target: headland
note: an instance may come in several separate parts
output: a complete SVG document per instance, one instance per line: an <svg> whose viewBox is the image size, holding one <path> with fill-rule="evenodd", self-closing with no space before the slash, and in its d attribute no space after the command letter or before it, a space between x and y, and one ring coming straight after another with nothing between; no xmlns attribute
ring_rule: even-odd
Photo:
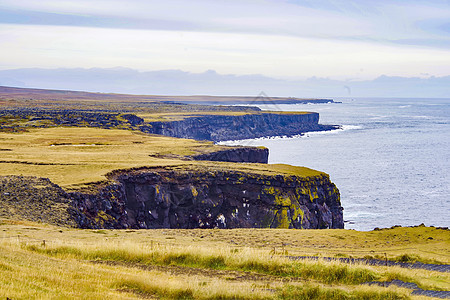
<svg viewBox="0 0 450 300"><path fill-rule="evenodd" d="M37 203L43 204L23 215L31 221L45 220L58 225L64 224L84 228L303 228L343 228L342 208L338 189L330 180L328 174L302 167L268 164L268 149L259 147L229 147L216 145L212 142L224 140L298 134L309 131L333 130L336 126L319 124L319 114L311 112L298 112L290 113L262 111L255 107L199 105L180 103L185 98L173 97L173 103L162 101L158 97L10 88L2 87L0 91L0 133L3 194L1 200L11 206L18 198L31 208ZM60 211L60 221L54 216L46 219L47 211ZM225 103L234 101L228 96ZM54 209L65 205L66 209ZM2 215L8 216L4 209Z"/></svg>

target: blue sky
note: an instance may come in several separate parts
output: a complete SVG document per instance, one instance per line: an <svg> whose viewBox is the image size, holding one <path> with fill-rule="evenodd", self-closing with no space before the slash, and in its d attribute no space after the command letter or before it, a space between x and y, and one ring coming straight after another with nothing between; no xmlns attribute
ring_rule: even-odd
<svg viewBox="0 0 450 300"><path fill-rule="evenodd" d="M218 1L192 0L188 1L110 0L39 0L0 0L0 69L27 68L37 67L44 68L100 68L126 67L144 71L170 69L179 69L190 72L202 72L211 69L223 74L261 74L272 77L301 79L315 76L336 79L372 79L381 75L415 77L442 76L450 75L450 1L444 0L423 1L415 0L404 1L298 0L282 1L260 0L228 0Z"/></svg>

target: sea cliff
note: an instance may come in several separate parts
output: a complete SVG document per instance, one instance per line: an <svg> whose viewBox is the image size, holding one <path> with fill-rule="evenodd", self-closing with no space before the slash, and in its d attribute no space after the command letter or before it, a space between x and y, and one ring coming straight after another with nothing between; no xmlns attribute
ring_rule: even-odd
<svg viewBox="0 0 450 300"><path fill-rule="evenodd" d="M182 120L166 122L149 122L148 124L140 126L140 130L147 133L158 134L173 137L215 141L233 140L255 138L273 136L289 136L301 134L310 131L320 131L337 129L339 126L331 125L323 125L319 124L319 113L293 113L291 114L270 112L272 113L256 113L241 115L205 115L194 117L189 117Z"/></svg>
<svg viewBox="0 0 450 300"><path fill-rule="evenodd" d="M92 193L75 192L70 194L73 205L72 213L79 227L84 228L245 228L286 228L309 229L344 228L339 191L324 173L306 177L281 175L263 175L250 172L193 168L180 170L174 169L149 169L143 168L138 170L113 172L109 176L113 182Z"/></svg>
<svg viewBox="0 0 450 300"><path fill-rule="evenodd" d="M228 162L235 162L258 163L268 163L269 149L262 147L253 147L235 146L228 149L192 156L193 160L219 161Z"/></svg>
<svg viewBox="0 0 450 300"><path fill-rule="evenodd" d="M319 124L319 114L308 112L266 112L254 107L212 106L165 103L147 99L121 96L26 90L19 95L6 94L8 101L0 101L0 149L2 153L0 177L0 215L86 228L228 228L245 227L268 228L343 228L342 211L338 190L325 173L301 167L268 164L268 148L218 146L213 143L218 141L275 136L291 136L310 131L331 130L337 126Z"/></svg>

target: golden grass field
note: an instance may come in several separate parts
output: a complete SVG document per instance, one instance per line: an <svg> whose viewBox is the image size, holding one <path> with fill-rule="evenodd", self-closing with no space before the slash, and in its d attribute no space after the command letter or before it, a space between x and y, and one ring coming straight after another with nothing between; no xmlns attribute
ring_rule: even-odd
<svg viewBox="0 0 450 300"><path fill-rule="evenodd" d="M410 290L394 287L385 288L365 285L367 281L388 281L394 279L412 282L427 290L450 290L450 273L379 266L321 261L294 261L287 259L285 255L312 255L338 257L345 256L359 257L385 255L390 259L406 254L427 261L449 262L449 235L447 230L424 227L383 229L378 231L362 232L343 230L293 230L261 229L205 230L81 230L19 221L3 220L0 224L0 294L15 299L51 299L72 298L95 299L330 299L430 299L426 297L410 296Z"/></svg>
<svg viewBox="0 0 450 300"><path fill-rule="evenodd" d="M314 176L323 173L306 168L284 165L238 164L229 163L185 160L185 156L212 152L226 149L226 146L218 146L210 142L181 139L155 135L151 135L125 130L112 130L92 128L68 127L58 127L58 128L36 129L21 133L0 133L0 163L0 175L16 175L46 177L56 184L66 187L106 180L105 174L114 170L142 167L168 167L226 169L245 171L255 173L296 175L301 176Z"/></svg>

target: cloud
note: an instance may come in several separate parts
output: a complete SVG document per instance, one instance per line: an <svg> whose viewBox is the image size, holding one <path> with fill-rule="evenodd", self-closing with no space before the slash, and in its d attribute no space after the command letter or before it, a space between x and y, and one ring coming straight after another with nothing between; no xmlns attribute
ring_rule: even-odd
<svg viewBox="0 0 450 300"><path fill-rule="evenodd" d="M188 21L167 20L162 18L130 18L123 18L112 16L103 16L80 14L59 13L49 12L43 12L23 10L16 10L0 9L0 23L7 24L41 25L58 26L88 27L99 28L137 29L168 30L199 30L196 24Z"/></svg>
<svg viewBox="0 0 450 300"><path fill-rule="evenodd" d="M86 0L68 1L55 0L37 1L25 0L21 1L4 0L0 7L0 23L23 24L133 29L186 31L219 32L280 35L309 38L345 39L386 42L395 42L399 40L438 39L449 40L448 35L442 34L431 38L425 34L436 34L438 29L449 25L442 22L450 18L450 5L444 1L383 1L304 0L299 1L251 0L210 1L202 0L182 1L178 0L162 1L141 1L106 0L90 1ZM429 45L434 48L436 43Z"/></svg>
<svg viewBox="0 0 450 300"><path fill-rule="evenodd" d="M158 1L148 0L79 0L75 1L63 0L2 0L0 4L0 69L26 67L112 67L121 65L141 70L168 69L181 69L196 72L214 69L220 72L237 74L256 73L278 77L302 77L313 76L332 77L373 78L381 74L416 76L423 72L439 76L447 75L450 69L450 39L449 32L450 6L448 1L393 0L367 1L333 0L236 0L220 1L198 0L185 1L177 0Z"/></svg>
<svg viewBox="0 0 450 300"><path fill-rule="evenodd" d="M76 5L69 1L46 1L39 5L34 1L27 1L15 2L6 0L7 5L1 11L1 23L18 24L68 26L135 29L188 31L189 30L211 32L234 32L301 36L332 37L330 24L338 24L346 32L360 35L362 24L356 24L353 20L332 13L294 6L282 2L264 1L238 1L216 2L195 0L191 1L166 1L162 2L144 1L110 1L106 3L102 1L88 2L81 0L75 3L85 3L85 5ZM129 4L124 7L124 2Z"/></svg>
<svg viewBox="0 0 450 300"><path fill-rule="evenodd" d="M27 67L112 67L120 65L141 70L170 69L182 69L194 72L201 72L211 68L223 73L245 74L256 73L278 77L302 77L315 76L340 78L348 76L363 78L373 78L393 68L389 74L407 76L426 72L441 76L447 74L450 67L450 55L447 51L383 45L376 45L354 41L341 41L266 35L222 33L134 30L99 28L84 28L64 26L44 26L0 25L0 37L2 44L0 56L4 59L0 69Z"/></svg>

